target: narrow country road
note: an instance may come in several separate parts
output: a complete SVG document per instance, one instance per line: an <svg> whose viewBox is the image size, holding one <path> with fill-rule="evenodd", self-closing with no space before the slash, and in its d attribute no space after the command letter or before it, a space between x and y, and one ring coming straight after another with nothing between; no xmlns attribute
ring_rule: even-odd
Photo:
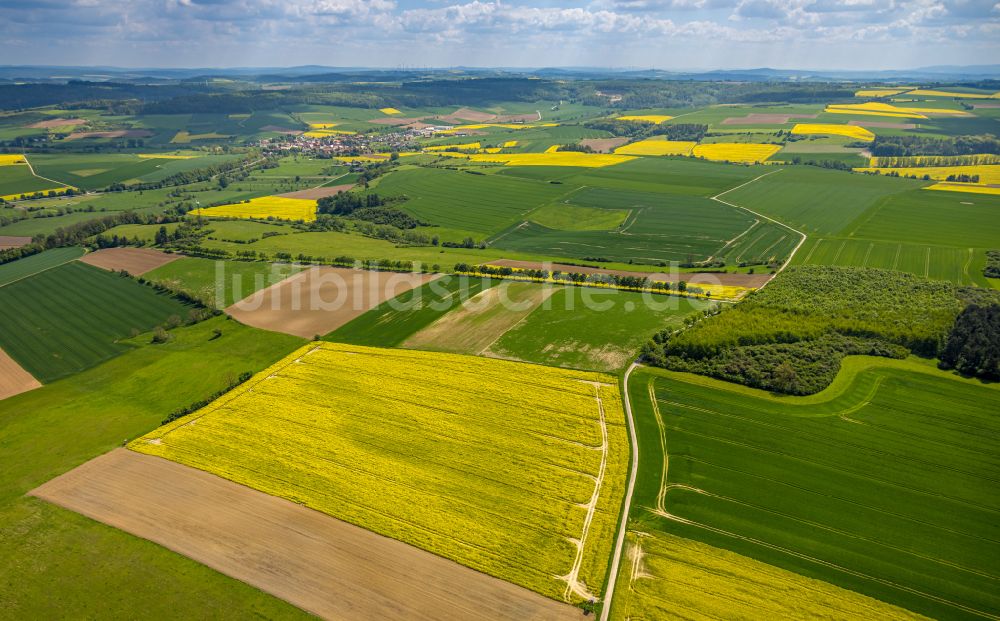
<svg viewBox="0 0 1000 621"><path fill-rule="evenodd" d="M635 424L630 403L628 388L629 377L635 369L639 367L638 362L633 362L626 372L623 381L623 402L629 430L631 447L631 462L629 478L622 510L618 533L614 548L608 583L600 617L600 621L607 621L609 617L623 549L638 465L638 451Z"/></svg>

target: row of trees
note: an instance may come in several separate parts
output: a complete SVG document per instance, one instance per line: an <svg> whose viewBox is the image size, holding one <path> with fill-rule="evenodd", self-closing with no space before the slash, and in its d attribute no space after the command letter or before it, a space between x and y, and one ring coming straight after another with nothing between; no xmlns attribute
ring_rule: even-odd
<svg viewBox="0 0 1000 621"><path fill-rule="evenodd" d="M701 288L689 285L685 280L676 283L664 281L654 281L646 277L605 273L592 273L570 272L559 270L529 269L515 268L507 266L475 265L459 262L454 267L455 273L474 274L493 277L508 278L512 277L546 281L550 280L563 281L575 284L595 284L630 290L662 292L675 291L685 293L712 295Z"/></svg>
<svg viewBox="0 0 1000 621"><path fill-rule="evenodd" d="M952 156L982 154L1000 154L1000 141L992 134L979 135L959 136L947 138L932 138L912 135L890 136L877 135L871 145L870 150L873 156L878 158L895 157L926 156Z"/></svg>
<svg viewBox="0 0 1000 621"><path fill-rule="evenodd" d="M964 374L992 381L1000 381L1000 304L982 306L972 303L959 314L940 355L940 367L947 369L955 369Z"/></svg>

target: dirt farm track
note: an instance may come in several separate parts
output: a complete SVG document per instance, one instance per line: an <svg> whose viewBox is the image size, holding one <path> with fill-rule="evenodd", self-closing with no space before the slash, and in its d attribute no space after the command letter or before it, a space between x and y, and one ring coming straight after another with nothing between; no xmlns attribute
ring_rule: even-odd
<svg viewBox="0 0 1000 621"><path fill-rule="evenodd" d="M327 619L346 620L360 619L450 621L488 619L503 621L556 621L582 618L580 610L408 545L295 504L170 461L122 449L116 449L34 489L30 494L159 544Z"/></svg>

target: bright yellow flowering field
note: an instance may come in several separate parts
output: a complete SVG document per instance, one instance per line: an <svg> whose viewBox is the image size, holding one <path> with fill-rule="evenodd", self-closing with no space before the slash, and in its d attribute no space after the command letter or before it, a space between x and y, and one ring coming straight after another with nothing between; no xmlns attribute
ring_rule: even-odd
<svg viewBox="0 0 1000 621"><path fill-rule="evenodd" d="M923 189L929 190L950 191L994 195L1000 196L1000 187L992 187L983 185L964 183L958 183L940 182Z"/></svg>
<svg viewBox="0 0 1000 621"><path fill-rule="evenodd" d="M515 140L510 140L512 141L507 141L502 144L502 147L505 148L516 147L519 141Z"/></svg>
<svg viewBox="0 0 1000 621"><path fill-rule="evenodd" d="M20 154L0 154L0 166L14 165L19 164L23 164L27 162L24 156Z"/></svg>
<svg viewBox="0 0 1000 621"><path fill-rule="evenodd" d="M424 151L444 151L449 149L472 150L477 150L481 148L481 144L477 141L472 143L455 144L441 145L437 145L424 147Z"/></svg>
<svg viewBox="0 0 1000 621"><path fill-rule="evenodd" d="M1000 98L1000 93L989 94L977 93L968 93L927 89L917 89L908 92L907 95L917 95L939 97L950 97L968 99L981 99Z"/></svg>
<svg viewBox="0 0 1000 621"><path fill-rule="evenodd" d="M697 143L686 141L675 141L652 139L646 139L619 147L615 149L614 153L621 155L641 155L654 156L677 155L690 155Z"/></svg>
<svg viewBox="0 0 1000 621"><path fill-rule="evenodd" d="M264 219L272 217L276 219L312 221L316 219L317 201L309 199L302 199L271 196L252 198L249 202L193 210L190 214L211 217L249 218Z"/></svg>
<svg viewBox="0 0 1000 621"><path fill-rule="evenodd" d="M905 118L927 119L929 115L966 116L971 116L967 112L959 110L953 110L942 108L905 107L879 102L868 102L859 104L829 104L824 111L825 113L872 115Z"/></svg>
<svg viewBox="0 0 1000 621"><path fill-rule="evenodd" d="M666 619L890 619L898 621L928 621L925 617L852 591L789 571L733 552L667 533L630 531L627 538L626 553L621 566L610 619L616 621ZM693 618L690 611L696 611L700 614Z"/></svg>
<svg viewBox="0 0 1000 621"><path fill-rule="evenodd" d="M752 143L711 143L709 144L700 144L694 147L692 154L697 157L702 157L710 160L743 163L763 162L776 153L781 149L781 145Z"/></svg>
<svg viewBox="0 0 1000 621"><path fill-rule="evenodd" d="M304 346L206 407L130 443L130 449L172 460L299 503L560 600L600 597L624 491L629 455L623 412L614 376L469 356L314 342Z"/></svg>
<svg viewBox="0 0 1000 621"><path fill-rule="evenodd" d="M5 195L0 196L0 199L7 201L14 201L20 199L21 195L32 196L37 193L47 194L50 192L62 193L71 188L67 186L60 186L62 187L48 188L41 190L35 190L28 192L23 192Z"/></svg>
<svg viewBox="0 0 1000 621"><path fill-rule="evenodd" d="M875 139L875 134L869 130L862 127L849 125L835 124L806 124L797 124L792 128L791 133L798 135L839 135L864 141L871 141Z"/></svg>
<svg viewBox="0 0 1000 621"><path fill-rule="evenodd" d="M387 115L393 115L402 114L401 110L391 107L387 107L379 109L380 112Z"/></svg>
<svg viewBox="0 0 1000 621"><path fill-rule="evenodd" d="M958 175L979 176L978 184L987 185L1000 184L1000 164L992 165L962 166L937 166L897 168L879 167L855 168L855 172L877 172L884 175L895 172L902 176L909 176L922 178L926 175L936 181L946 181L949 176Z"/></svg>
<svg viewBox="0 0 1000 621"><path fill-rule="evenodd" d="M660 124L674 118L673 116L663 115L626 115L617 117L618 120L642 121L656 124Z"/></svg>

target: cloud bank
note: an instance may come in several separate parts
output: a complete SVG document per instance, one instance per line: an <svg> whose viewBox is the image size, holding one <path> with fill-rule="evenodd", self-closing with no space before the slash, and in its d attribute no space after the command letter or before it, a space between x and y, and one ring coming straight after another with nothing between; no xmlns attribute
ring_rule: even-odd
<svg viewBox="0 0 1000 621"><path fill-rule="evenodd" d="M1000 60L1000 2L993 0L594 0L587 5L554 0L532 2L429 0L0 0L0 35L4 40L4 64L99 64L123 66L285 66L303 64L342 66L585 66L681 69L758 67L877 69L939 64L986 64Z"/></svg>

